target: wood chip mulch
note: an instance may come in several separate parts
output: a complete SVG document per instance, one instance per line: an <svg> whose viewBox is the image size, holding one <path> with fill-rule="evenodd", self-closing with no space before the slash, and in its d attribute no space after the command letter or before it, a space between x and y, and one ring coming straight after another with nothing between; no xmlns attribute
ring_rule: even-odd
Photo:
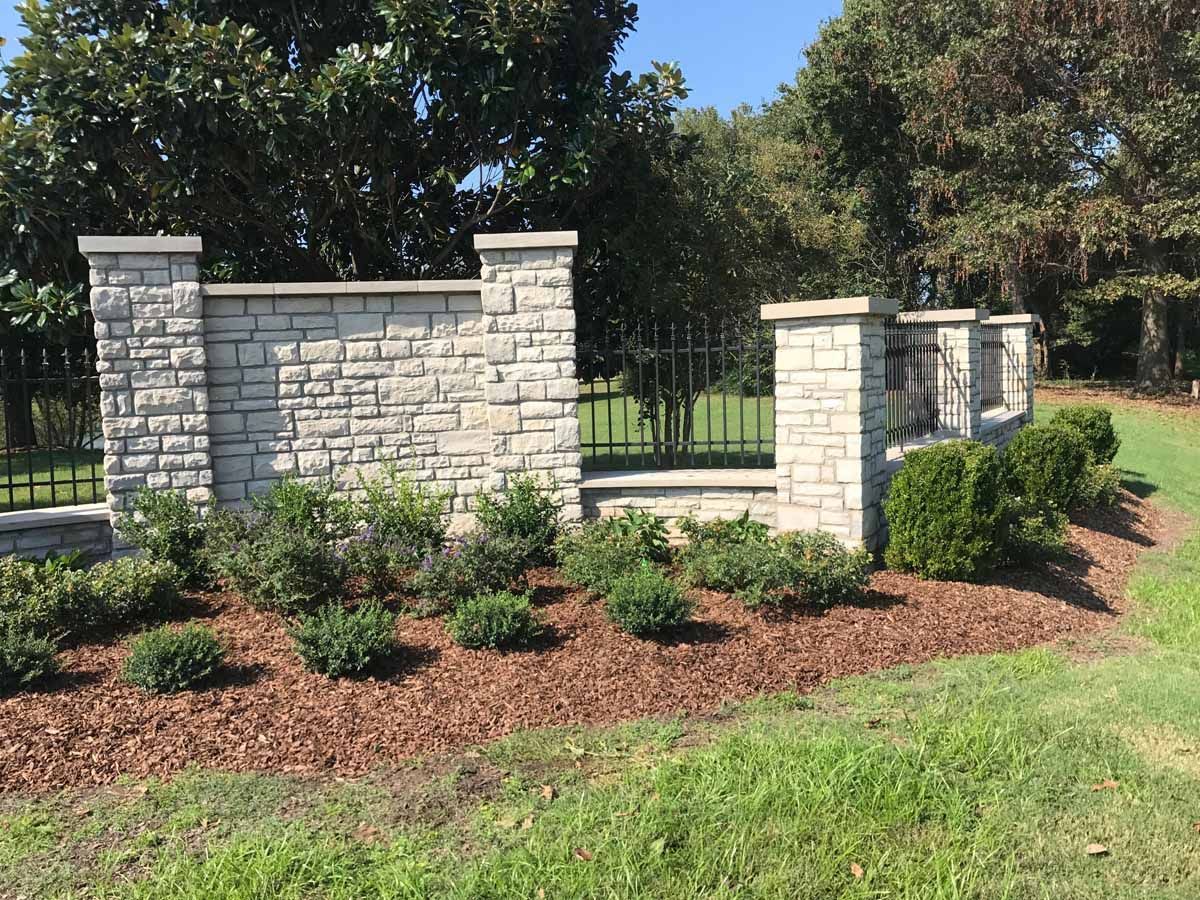
<svg viewBox="0 0 1200 900"><path fill-rule="evenodd" d="M984 584L937 583L887 571L874 574L868 598L858 604L782 617L752 612L728 597L701 592L696 624L667 643L627 637L605 619L600 604L556 582L552 572L536 573L537 601L551 629L541 647L518 653L471 652L451 644L440 620L402 618L397 630L403 649L393 667L364 680L334 681L303 671L280 619L225 595L198 598L197 616L206 619L226 641L232 673L208 690L151 698L117 679L127 649L120 640L74 648L62 654L63 674L43 690L0 699L0 789L25 791L110 783L120 777L168 776L192 765L238 771L356 775L398 759L482 743L520 729L576 723L600 723L680 712L709 713L726 701L784 689L808 690L830 679L938 657L1009 650L1110 628L1125 609L1124 583L1139 552L1165 539L1171 526L1159 511L1128 494L1119 510L1094 514L1072 527L1072 559L1043 573L1007 572Z"/></svg>

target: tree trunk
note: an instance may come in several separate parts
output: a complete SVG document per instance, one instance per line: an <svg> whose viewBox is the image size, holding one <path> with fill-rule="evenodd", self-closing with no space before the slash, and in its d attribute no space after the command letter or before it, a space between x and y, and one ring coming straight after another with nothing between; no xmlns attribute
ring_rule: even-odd
<svg viewBox="0 0 1200 900"><path fill-rule="evenodd" d="M9 449L35 447L37 442L34 425L32 394L25 385L10 382L4 386L5 439Z"/></svg>
<svg viewBox="0 0 1200 900"><path fill-rule="evenodd" d="M1004 292L1011 302L1013 314L1022 314L1026 312L1026 300L1025 277L1016 258L1014 257L1008 260L1005 267L1003 279L1003 288Z"/></svg>
<svg viewBox="0 0 1200 900"><path fill-rule="evenodd" d="M1160 290L1150 290L1143 300L1140 344L1137 371L1137 389L1142 392L1159 393L1168 390L1172 379L1169 326L1169 300Z"/></svg>
<svg viewBox="0 0 1200 900"><path fill-rule="evenodd" d="M1186 375L1186 363L1187 341L1192 311L1189 304L1180 303L1177 307L1177 312L1174 347L1173 374L1176 379L1183 379Z"/></svg>

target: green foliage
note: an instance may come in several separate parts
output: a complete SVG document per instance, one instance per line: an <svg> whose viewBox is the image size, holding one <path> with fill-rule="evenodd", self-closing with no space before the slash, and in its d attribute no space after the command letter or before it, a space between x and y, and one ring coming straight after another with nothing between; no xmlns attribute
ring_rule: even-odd
<svg viewBox="0 0 1200 900"><path fill-rule="evenodd" d="M131 642L129 655L122 669L122 679L151 693L173 693L194 687L209 678L219 667L223 659L224 651L214 632L206 627L191 625L178 631L166 626L147 632Z"/></svg>
<svg viewBox="0 0 1200 900"><path fill-rule="evenodd" d="M768 526L751 518L748 510L735 519L714 519L704 522L700 522L691 516L681 519L678 524L691 543L738 544L768 541L770 532Z"/></svg>
<svg viewBox="0 0 1200 900"><path fill-rule="evenodd" d="M950 441L908 453L903 466L893 479L885 508L890 537L885 556L888 567L915 572L923 577L946 580L968 580L982 576L998 559L1005 544L1008 506L1002 467L995 449L974 442Z"/></svg>
<svg viewBox="0 0 1200 900"><path fill-rule="evenodd" d="M824 607L835 603L851 601L861 596L868 582L872 561L870 554L863 549L851 550L833 535L825 532L791 532L780 535L776 543L789 571L788 586L807 603Z"/></svg>
<svg viewBox="0 0 1200 900"><path fill-rule="evenodd" d="M306 529L291 530L273 523L245 540L234 545L224 561L222 574L227 578L232 588L257 607L291 613L307 610L336 595L345 574L343 564L327 541Z"/></svg>
<svg viewBox="0 0 1200 900"><path fill-rule="evenodd" d="M1050 420L1050 425L1064 425L1076 428L1085 438L1096 464L1105 465L1112 463L1122 443L1113 426L1111 411L1107 407L1096 405L1071 405L1059 409Z"/></svg>
<svg viewBox="0 0 1200 900"><path fill-rule="evenodd" d="M1121 489L1121 476L1117 468L1111 465L1091 465L1087 470L1075 501L1077 506L1084 509L1099 508L1111 508L1117 505Z"/></svg>
<svg viewBox="0 0 1200 900"><path fill-rule="evenodd" d="M694 605L686 596L682 589L658 567L643 559L637 567L614 580L605 597L605 611L608 618L628 633L641 636L659 633L679 626L689 619L694 610Z"/></svg>
<svg viewBox="0 0 1200 900"><path fill-rule="evenodd" d="M96 602L88 573L45 564L12 556L0 557L0 626L21 631L27 630L56 639L82 630L90 625L96 618Z"/></svg>
<svg viewBox="0 0 1200 900"><path fill-rule="evenodd" d="M533 611L528 594L515 594L505 590L493 593L483 593L459 602L454 613L447 621L447 628L453 640L460 645L472 649L505 649L527 646L541 634L544 627Z"/></svg>
<svg viewBox="0 0 1200 900"><path fill-rule="evenodd" d="M638 559L646 558L646 546L635 534L615 530L608 524L612 519L588 523L578 530L563 535L558 542L557 551L560 572L565 579L598 594L607 594L615 580L628 572Z"/></svg>
<svg viewBox="0 0 1200 900"><path fill-rule="evenodd" d="M338 493L336 484L330 481L300 481L290 475L274 482L266 492L252 497L251 504L260 525L269 528L305 534L323 540L334 539L346 536L355 530L356 511L353 502Z"/></svg>
<svg viewBox="0 0 1200 900"><path fill-rule="evenodd" d="M656 562L664 563L670 560L670 546L666 524L660 516L634 508L626 508L621 516L602 519L601 523L612 535L621 537L628 536L635 538L640 546L640 557Z"/></svg>
<svg viewBox="0 0 1200 900"><path fill-rule="evenodd" d="M506 537L526 543L528 560L533 564L544 564L551 560L555 541L558 535L560 502L555 498L556 486L545 487L533 475L515 475L509 478L507 490L499 496L486 493L479 497L476 518L481 531L493 537Z"/></svg>
<svg viewBox="0 0 1200 900"><path fill-rule="evenodd" d="M367 526L363 542L370 542L388 549L390 557L398 564L414 564L434 549L441 547L446 537L448 500L453 492L447 490L437 491L402 474L393 462L384 466L378 476L368 479L359 472L358 485L363 497L358 503L358 516Z"/></svg>
<svg viewBox="0 0 1200 900"><path fill-rule="evenodd" d="M492 535L476 532L452 540L441 549L426 556L410 579L408 588L420 601L419 608L430 611L445 609L471 597L507 590L525 572L528 545L523 540L503 535Z"/></svg>
<svg viewBox="0 0 1200 900"><path fill-rule="evenodd" d="M771 594L788 588L791 583L788 561L780 551L779 545L769 539L765 540L754 539L740 542L720 542L712 540L692 540L678 555L684 580L689 584L731 594L753 608L769 601Z"/></svg>
<svg viewBox="0 0 1200 900"><path fill-rule="evenodd" d="M56 655L57 648L54 641L31 630L5 625L0 627L0 694L21 690L39 681L55 674L58 670Z"/></svg>
<svg viewBox="0 0 1200 900"><path fill-rule="evenodd" d="M297 652L309 670L335 678L361 674L394 651L396 617L373 599L350 611L340 603L325 604L314 613L300 616L298 626L290 631Z"/></svg>
<svg viewBox="0 0 1200 900"><path fill-rule="evenodd" d="M1034 507L1043 507L1065 512L1072 508L1078 498L1092 463L1086 439L1078 429L1068 425L1040 425L1034 424L1021 429L1006 447L1003 460L1006 479L1013 494Z"/></svg>
<svg viewBox="0 0 1200 900"><path fill-rule="evenodd" d="M201 555L205 531L196 508L181 491L165 491L142 487L135 495L132 513L123 514L118 520L117 531L129 543L143 550L151 559L172 562L190 580L194 580L202 573Z"/></svg>
<svg viewBox="0 0 1200 900"><path fill-rule="evenodd" d="M99 563L88 572L90 587L95 599L93 618L95 623L108 627L121 626L158 619L172 611L180 600L180 587L183 582L183 572L171 561L137 557L125 557L112 561Z"/></svg>
<svg viewBox="0 0 1200 900"><path fill-rule="evenodd" d="M1066 552L1066 543L1068 520L1066 515L1052 508L1031 506L1023 503L1014 503L1005 548L1005 555L1008 561L1017 565L1033 565L1062 558Z"/></svg>
<svg viewBox="0 0 1200 900"><path fill-rule="evenodd" d="M244 513L229 507L218 507L209 511L203 522L204 529L201 546L198 552L201 567L210 578L229 578L232 570L234 555L243 543L252 540L255 530L249 517Z"/></svg>

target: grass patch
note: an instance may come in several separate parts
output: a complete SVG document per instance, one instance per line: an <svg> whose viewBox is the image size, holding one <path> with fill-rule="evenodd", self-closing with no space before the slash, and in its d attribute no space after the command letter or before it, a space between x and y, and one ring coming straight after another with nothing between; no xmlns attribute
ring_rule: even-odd
<svg viewBox="0 0 1200 900"><path fill-rule="evenodd" d="M105 496L102 451L76 450L16 451L0 460L0 512L102 502Z"/></svg>

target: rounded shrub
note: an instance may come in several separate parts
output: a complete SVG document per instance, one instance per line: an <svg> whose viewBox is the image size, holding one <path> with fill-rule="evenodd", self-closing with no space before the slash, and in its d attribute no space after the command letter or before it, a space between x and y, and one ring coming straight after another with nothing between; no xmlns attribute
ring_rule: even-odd
<svg viewBox="0 0 1200 900"><path fill-rule="evenodd" d="M1113 465L1094 465L1089 467L1076 499L1076 504L1082 508L1110 508L1116 505L1120 495L1121 483L1119 471Z"/></svg>
<svg viewBox="0 0 1200 900"><path fill-rule="evenodd" d="M142 487L135 495L132 514L121 515L116 530L129 543L143 550L150 559L174 563L189 581L199 578L203 571L201 552L204 540L204 526L199 517L198 510L182 491L165 491Z"/></svg>
<svg viewBox="0 0 1200 900"><path fill-rule="evenodd" d="M540 564L550 561L559 529L559 504L552 487L543 486L533 475L516 475L509 478L507 490L500 494L482 494L478 499L476 518L480 530L494 537L505 537L521 541L527 548L526 554L529 563Z"/></svg>
<svg viewBox="0 0 1200 900"><path fill-rule="evenodd" d="M21 690L56 673L58 669L56 654L57 648L53 640L31 630L6 626L0 632L0 694Z"/></svg>
<svg viewBox="0 0 1200 900"><path fill-rule="evenodd" d="M909 453L892 482L889 496L884 506L890 533L885 559L890 568L915 572L927 578L961 580L978 577L998 560L1005 543L1008 502L999 455L993 448L971 441L949 441Z"/></svg>
<svg viewBox="0 0 1200 900"><path fill-rule="evenodd" d="M557 547L559 570L564 578L593 592L606 594L614 581L629 572L645 551L645 545L637 534L613 530L605 521L587 523L581 528L560 538Z"/></svg>
<svg viewBox="0 0 1200 900"><path fill-rule="evenodd" d="M301 615L298 626L290 631L297 652L309 670L335 678L360 674L394 650L396 617L373 599L350 611L340 603L327 604L310 615Z"/></svg>
<svg viewBox="0 0 1200 900"><path fill-rule="evenodd" d="M43 636L57 638L78 634L95 624L99 612L89 573L10 556L0 558L0 620L6 627L32 631Z"/></svg>
<svg viewBox="0 0 1200 900"><path fill-rule="evenodd" d="M1118 452L1121 442L1112 423L1111 412L1108 408L1097 405L1073 405L1059 409L1050 420L1050 425L1066 425L1078 429L1086 440L1095 462L1102 465L1111 463Z"/></svg>
<svg viewBox="0 0 1200 900"><path fill-rule="evenodd" d="M638 567L614 581L606 597L605 610L608 618L629 634L649 635L679 626L689 619L694 610L694 604L687 598L682 589L659 568L644 560Z"/></svg>
<svg viewBox="0 0 1200 900"><path fill-rule="evenodd" d="M407 588L417 599L417 611L434 612L444 611L458 603L478 595L508 590L526 571L527 544L523 539L510 535L476 532L454 538L439 550L426 556L409 578Z"/></svg>
<svg viewBox="0 0 1200 900"><path fill-rule="evenodd" d="M501 591L483 594L461 601L447 623L448 630L455 643L470 649L502 649L526 646L541 634L543 626L534 613L528 595Z"/></svg>
<svg viewBox="0 0 1200 900"><path fill-rule="evenodd" d="M289 613L308 610L336 594L342 583L345 568L327 541L306 530L291 530L275 525L253 535L247 540L234 545L225 561L226 573L232 587L254 606Z"/></svg>
<svg viewBox="0 0 1200 900"><path fill-rule="evenodd" d="M131 643L130 654L123 667L122 679L151 693L173 693L196 686L212 675L222 663L224 651L214 632L209 628L193 625L176 632L167 625L145 633Z"/></svg>
<svg viewBox="0 0 1200 900"><path fill-rule="evenodd" d="M777 540L779 551L787 562L792 587L807 602L819 606L826 606L860 597L867 584L872 562L870 554L862 549L850 550L836 537L825 531L784 533Z"/></svg>
<svg viewBox="0 0 1200 900"><path fill-rule="evenodd" d="M160 618L178 604L184 574L174 562L149 558L125 557L113 561L100 563L89 571L90 586L95 598L97 625L111 627Z"/></svg>
<svg viewBox="0 0 1200 900"><path fill-rule="evenodd" d="M1035 507L1041 506L1065 512L1076 503L1093 462L1085 437L1077 428L1065 425L1032 425L1024 428L1015 435L1004 452L1004 469L1010 490L1025 503Z"/></svg>

